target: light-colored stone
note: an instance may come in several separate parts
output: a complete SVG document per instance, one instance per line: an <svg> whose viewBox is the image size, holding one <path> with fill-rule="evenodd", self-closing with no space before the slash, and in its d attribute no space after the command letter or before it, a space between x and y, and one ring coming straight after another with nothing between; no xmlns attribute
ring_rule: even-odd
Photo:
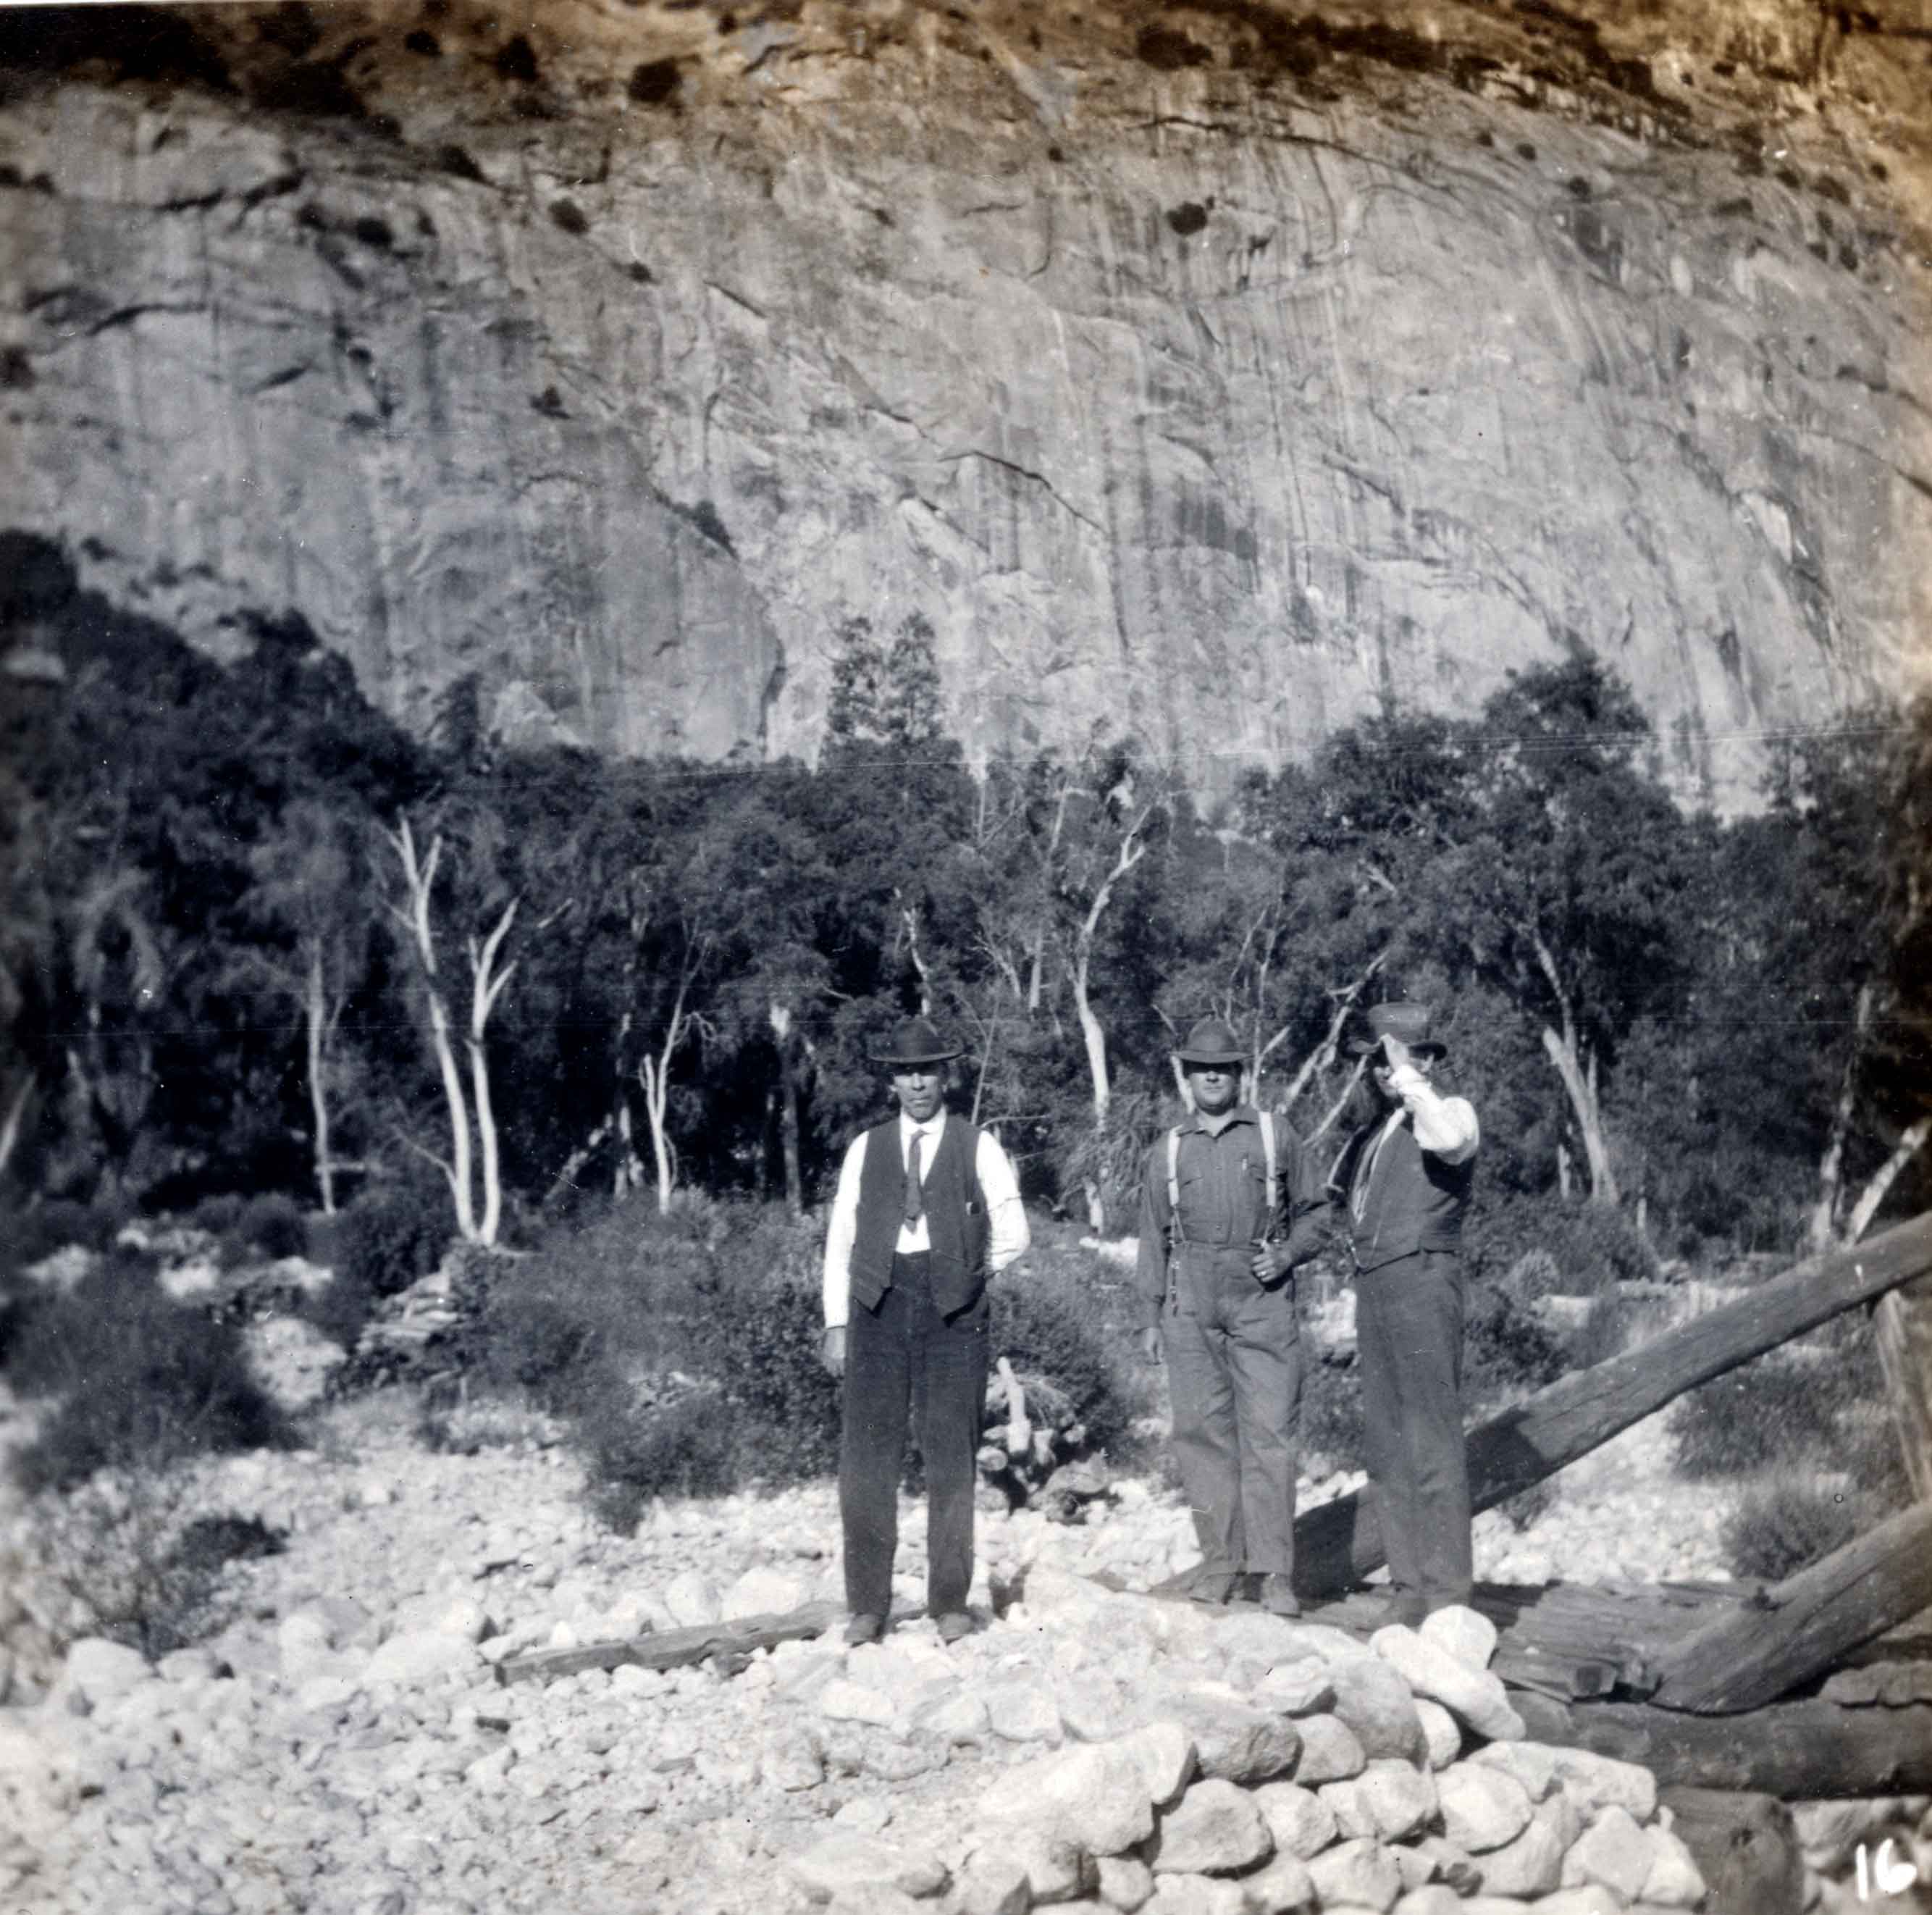
<svg viewBox="0 0 1932 1915"><path fill-rule="evenodd" d="M1393 1915L1463 1915L1465 1904L1453 1889L1443 1883L1432 1883L1408 1890L1398 1898L1393 1908Z"/></svg>
<svg viewBox="0 0 1932 1915"><path fill-rule="evenodd" d="M1465 1850L1441 1834L1430 1833L1422 1837L1415 1845L1417 1850L1426 1857L1432 1869L1429 1880L1448 1886L1460 1896L1477 1892L1484 1883L1482 1867Z"/></svg>
<svg viewBox="0 0 1932 1915"><path fill-rule="evenodd" d="M1208 1778L1195 1782L1161 1817L1148 1856L1155 1874L1231 1874L1253 1865L1272 1853L1273 1839L1267 1822L1250 1795L1225 1778Z"/></svg>
<svg viewBox="0 0 1932 1915"><path fill-rule="evenodd" d="M1502 1769L1514 1776L1534 1802L1542 1802L1563 1785L1552 1748L1546 1745L1523 1740L1488 1743L1472 1751L1467 1759Z"/></svg>
<svg viewBox="0 0 1932 1915"><path fill-rule="evenodd" d="M1561 1885L1564 1857L1568 1847L1556 1814L1550 1813L1551 1804L1538 1805L1526 1826L1511 1841L1474 1857L1485 1892L1520 1898L1534 1897L1551 1892Z"/></svg>
<svg viewBox="0 0 1932 1915"><path fill-rule="evenodd" d="M774 1738L760 1756L760 1772L766 1784L784 1793L800 1793L818 1787L824 1778L824 1760L816 1742L801 1729L794 1728Z"/></svg>
<svg viewBox="0 0 1932 1915"><path fill-rule="evenodd" d="M1294 1855L1279 1852L1259 1868L1240 1878L1239 1883L1247 1915L1302 1915L1316 1906L1316 1890L1305 1860Z"/></svg>
<svg viewBox="0 0 1932 1915"><path fill-rule="evenodd" d="M1417 1697L1414 1704L1424 1729L1427 1766L1438 1772L1459 1758L1464 1737L1462 1727L1448 1710L1430 1697Z"/></svg>
<svg viewBox="0 0 1932 1915"><path fill-rule="evenodd" d="M1649 1821L1657 1807L1655 1776L1647 1768L1580 1749L1552 1747L1548 1751L1565 1791L1587 1818L1598 1809L1614 1805L1622 1808L1639 1823Z"/></svg>
<svg viewBox="0 0 1932 1915"><path fill-rule="evenodd" d="M971 1865L960 1874L951 1888L951 1915L1028 1915L1033 1904L1032 1891L1026 1872L1016 1861L990 1856Z"/></svg>
<svg viewBox="0 0 1932 1915"><path fill-rule="evenodd" d="M1600 1883L1592 1883L1582 1886L1566 1887L1538 1898L1533 1905L1537 1915L1623 1915L1626 1905L1613 1891Z"/></svg>
<svg viewBox="0 0 1932 1915"><path fill-rule="evenodd" d="M1562 1886L1577 1888L1598 1883L1612 1891L1624 1903L1639 1898L1654 1861L1646 1832L1624 1808L1612 1805L1599 1810L1566 1854L1562 1867Z"/></svg>
<svg viewBox="0 0 1932 1915"><path fill-rule="evenodd" d="M1245 1915L1246 1904L1244 1885L1201 1874L1156 1874L1154 1895L1144 1906L1144 1915Z"/></svg>
<svg viewBox="0 0 1932 1915"><path fill-rule="evenodd" d="M898 1712L891 1698L879 1691L841 1677L828 1680L818 1691L816 1706L820 1715L830 1720L887 1726L893 1722Z"/></svg>
<svg viewBox="0 0 1932 1915"><path fill-rule="evenodd" d="M1096 1859L1096 1896L1106 1906L1128 1915L1141 1908L1154 1892L1154 1877L1144 1861L1136 1856L1103 1856Z"/></svg>
<svg viewBox="0 0 1932 1915"><path fill-rule="evenodd" d="M1437 1700L1464 1724L1490 1739L1521 1739L1527 1732L1520 1717L1509 1703L1502 1681L1487 1670L1471 1669L1436 1642L1403 1625L1396 1625L1377 1630L1370 1640L1375 1652L1397 1670L1414 1695Z"/></svg>
<svg viewBox="0 0 1932 1915"><path fill-rule="evenodd" d="M1640 1900L1659 1907L1688 1909L1700 1907L1708 1893L1706 1883L1687 1844L1672 1832L1653 1826L1643 1832L1652 1856L1650 1868L1644 1880Z"/></svg>
<svg viewBox="0 0 1932 1915"><path fill-rule="evenodd" d="M892 1820L893 1810L891 1803L881 1796L859 1796L848 1800L831 1818L832 1826L863 1834L880 1835Z"/></svg>
<svg viewBox="0 0 1932 1915"><path fill-rule="evenodd" d="M151 1673L148 1663L138 1651L106 1639L86 1637L74 1641L68 1649L59 1686L67 1691L81 1693L89 1705L98 1706L147 1679Z"/></svg>
<svg viewBox="0 0 1932 1915"><path fill-rule="evenodd" d="M1063 1726L1052 1694L1037 1683L1009 1681L991 1684L982 1693L991 1733L1004 1740L1020 1742L1035 1742L1057 1745L1063 1738Z"/></svg>
<svg viewBox="0 0 1932 1915"><path fill-rule="evenodd" d="M1326 1781L1343 1779L1361 1772L1367 1760L1362 1744L1353 1730L1336 1715L1319 1712L1297 1721L1302 1742L1293 1778L1304 1786L1316 1787Z"/></svg>
<svg viewBox="0 0 1932 1915"><path fill-rule="evenodd" d="M697 1568L686 1568L672 1577L662 1590L662 1601L674 1622L680 1627L712 1624L721 1619L718 1591L711 1579Z"/></svg>
<svg viewBox="0 0 1932 1915"><path fill-rule="evenodd" d="M825 1837L788 1863L788 1872L814 1901L827 1901L842 1890L877 1883L915 1896L936 1894L946 1885L947 1871L936 1857L922 1850L866 1835L840 1833Z"/></svg>
<svg viewBox="0 0 1932 1915"><path fill-rule="evenodd" d="M1387 1842L1398 1842L1419 1832L1436 1814L1437 1792L1430 1775L1408 1763L1383 1758L1370 1762L1360 1776L1323 1785L1319 1791L1320 1799L1333 1813L1339 1832L1345 1839L1370 1835Z"/></svg>
<svg viewBox="0 0 1932 1915"><path fill-rule="evenodd" d="M764 1614L788 1613L801 1607L808 1599L808 1579L796 1572L769 1565L757 1565L746 1570L725 1589L718 1600L721 1618L735 1619Z"/></svg>
<svg viewBox="0 0 1932 1915"><path fill-rule="evenodd" d="M1358 1647L1352 1655L1330 1659L1327 1667L1336 1694L1333 1713L1352 1730L1366 1757L1418 1760L1425 1754L1426 1743L1410 1683L1385 1658L1361 1653Z"/></svg>
<svg viewBox="0 0 1932 1915"><path fill-rule="evenodd" d="M922 1915L922 1904L899 1888L881 1883L867 1883L843 1887L832 1896L827 1907L827 1915Z"/></svg>
<svg viewBox="0 0 1932 1915"><path fill-rule="evenodd" d="M983 1793L979 1803L979 1820L988 1826L1034 1820L1064 1833L1095 1856L1119 1854L1144 1839L1154 1829L1154 1815L1143 1770L1136 1749L1124 1743L1079 1745L1006 1769Z"/></svg>
<svg viewBox="0 0 1932 1915"><path fill-rule="evenodd" d="M1424 1640L1439 1646L1467 1667L1479 1671L1488 1669L1498 1641L1498 1631L1489 1619L1470 1607L1457 1604L1430 1612L1418 1631Z"/></svg>
<svg viewBox="0 0 1932 1915"><path fill-rule="evenodd" d="M468 1591L446 1589L428 1592L410 1599L398 1607L392 1623L392 1634L441 1633L454 1636L469 1643L480 1643L490 1632L490 1619L482 1601Z"/></svg>
<svg viewBox="0 0 1932 1915"><path fill-rule="evenodd" d="M983 1698L968 1690L953 1694L926 1705L915 1713L914 1723L921 1730L950 1744L969 1745L983 1741L991 1733L989 1714Z"/></svg>
<svg viewBox="0 0 1932 1915"><path fill-rule="evenodd" d="M1095 1859L1066 1835L1029 1823L992 1832L977 1847L973 1866L986 1855L1004 1858L1019 1865L1027 1877L1035 1905L1071 1901L1086 1893L1097 1880Z"/></svg>
<svg viewBox="0 0 1932 1915"><path fill-rule="evenodd" d="M1292 1717L1300 1717L1332 1709L1335 1692L1324 1662L1318 1657L1310 1656L1270 1666L1253 1691L1256 1705Z"/></svg>
<svg viewBox="0 0 1932 1915"><path fill-rule="evenodd" d="M1361 1838L1343 1842L1312 1858L1307 1866L1322 1907L1330 1910L1346 1905L1384 1912L1391 1907L1403 1889L1399 1868L1385 1847L1372 1839Z"/></svg>
<svg viewBox="0 0 1932 1915"><path fill-rule="evenodd" d="M1252 1791L1252 1798L1268 1823L1277 1851L1305 1860L1336 1839L1338 1831L1335 1813L1319 1793L1295 1782L1276 1781L1265 1784Z"/></svg>
<svg viewBox="0 0 1932 1915"><path fill-rule="evenodd" d="M1191 1736L1183 1723L1169 1718L1150 1723L1118 1739L1120 1747L1131 1751L1139 1766L1148 1797L1156 1807L1164 1807L1177 1800L1198 1772L1196 1748Z"/></svg>
<svg viewBox="0 0 1932 1915"><path fill-rule="evenodd" d="M1530 1823L1533 1805L1526 1791L1513 1776L1493 1766L1458 1761L1442 1771L1436 1778L1444 1835L1460 1847L1475 1855L1498 1848L1516 1838Z"/></svg>
<svg viewBox="0 0 1932 1915"><path fill-rule="evenodd" d="M394 1635L380 1644L369 1658L363 1676L368 1684L391 1683L412 1685L480 1666L480 1658L474 1646L461 1637L432 1630Z"/></svg>
<svg viewBox="0 0 1932 1915"><path fill-rule="evenodd" d="M1187 1731L1193 1742L1200 1773L1245 1784L1262 1782L1293 1772L1300 1753L1301 1736L1294 1723L1286 1716L1250 1707L1238 1699L1198 1687L1180 1691L1163 1705L1163 1715L1172 1712Z"/></svg>

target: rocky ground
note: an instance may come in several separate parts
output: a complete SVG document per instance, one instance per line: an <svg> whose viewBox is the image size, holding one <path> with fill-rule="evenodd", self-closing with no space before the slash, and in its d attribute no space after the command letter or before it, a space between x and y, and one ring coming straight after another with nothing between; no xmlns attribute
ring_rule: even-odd
<svg viewBox="0 0 1932 1915"><path fill-rule="evenodd" d="M1034 1901L1096 1892L1111 1907L1248 1915L1315 1905L1504 1915L1536 1888L1549 1914L1694 1903L1692 1874L1630 1777L1552 1785L1546 1757L1503 1757L1471 1724L1495 1694L1412 1704L1428 1678L1330 1631L1102 1592L1084 1577L1102 1569L1142 1587L1192 1557L1186 1514L1166 1490L1128 1481L1084 1527L989 1513L981 1527L979 1634L946 1650L922 1619L903 1621L884 1648L788 1643L728 1679L706 1667L662 1676L638 1669L500 1686L494 1665L518 1650L792 1606L838 1590L835 1510L830 1486L657 1508L632 1538L602 1531L582 1508L578 1466L534 1421L484 1407L458 1422L475 1454L424 1449L408 1391L394 1391L315 1414L310 1450L236 1457L208 1472L201 1500L288 1532L284 1553L229 1569L232 1619L218 1637L150 1666L110 1643L76 1646L44 1698L0 1711L0 1908L44 1915L112 1909L456 1915L458 1911L802 1909L814 1901L880 1912L941 1892L962 1915ZM1641 1427L1599 1454L1526 1531L1484 1518L1478 1565L1485 1575L1716 1574L1708 1498L1656 1480L1658 1431ZM916 1618L922 1570L916 1521L908 1521L900 1592ZM1136 1730L1148 1788L1122 1787L1114 1737ZM1080 1839L1049 1840L1036 1803L1061 1797ZM1478 1882L1514 1897L1459 1901Z"/></svg>

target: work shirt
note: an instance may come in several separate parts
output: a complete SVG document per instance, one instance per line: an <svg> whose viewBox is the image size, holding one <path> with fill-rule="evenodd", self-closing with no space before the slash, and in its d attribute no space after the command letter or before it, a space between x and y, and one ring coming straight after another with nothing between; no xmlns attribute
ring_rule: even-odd
<svg viewBox="0 0 1932 1915"><path fill-rule="evenodd" d="M1436 1091L1426 1076L1411 1064L1396 1066L1389 1075L1389 1088L1399 1100L1372 1143L1363 1153L1348 1196L1351 1214L1360 1221L1378 1157L1393 1133L1406 1124L1411 1128L1420 1148L1451 1165L1462 1163L1476 1154L1480 1142L1479 1121L1472 1105L1462 1097L1444 1098Z"/></svg>
<svg viewBox="0 0 1932 1915"><path fill-rule="evenodd" d="M1230 1249L1286 1240L1292 1267L1316 1253L1323 1241L1325 1198L1318 1176L1292 1128L1279 1116L1274 1120L1276 1147L1277 1195L1274 1214L1268 1214L1265 1187L1265 1151L1256 1109L1239 1104L1216 1118L1196 1111L1180 1125L1177 1177L1182 1196L1181 1237L1187 1242ZM1157 1316L1167 1290L1172 1208L1168 1193L1168 1138L1164 1133L1148 1154L1143 1178L1136 1286L1150 1320Z"/></svg>
<svg viewBox="0 0 1932 1915"><path fill-rule="evenodd" d="M866 1131L854 1139L843 1162L829 1223L823 1274L824 1320L827 1328L844 1325L849 1313L851 1257L856 1238L860 1187L868 1142L876 1133ZM1010 1265L1030 1246L1030 1232L1012 1166L997 1139L983 1129L979 1133L974 1171L988 1212L988 1270L995 1274ZM902 1110L897 1128L902 1172L910 1157L913 1138L918 1135L922 1187L936 1157L944 1124L962 1121L942 1111L923 1124L916 1124ZM930 1229L924 1211L914 1223L902 1223L894 1248L896 1254L910 1254L931 1250Z"/></svg>

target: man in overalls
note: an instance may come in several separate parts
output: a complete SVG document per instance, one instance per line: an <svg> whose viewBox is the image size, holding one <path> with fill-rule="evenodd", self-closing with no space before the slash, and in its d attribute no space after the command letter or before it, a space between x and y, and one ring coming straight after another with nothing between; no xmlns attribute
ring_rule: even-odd
<svg viewBox="0 0 1932 1915"><path fill-rule="evenodd" d="M1277 1615L1299 1613L1292 1587L1294 1505L1298 1457L1300 1378L1294 1268L1322 1247L1324 1202L1319 1177L1286 1124L1239 1100L1244 1054L1226 1023L1210 1018L1196 1023L1178 1053L1194 1107L1191 1115L1157 1142L1145 1161L1136 1283L1147 1315L1142 1347L1150 1361L1165 1354L1172 1399L1174 1447L1203 1556L1188 1580L1188 1594L1207 1604L1250 1595Z"/></svg>

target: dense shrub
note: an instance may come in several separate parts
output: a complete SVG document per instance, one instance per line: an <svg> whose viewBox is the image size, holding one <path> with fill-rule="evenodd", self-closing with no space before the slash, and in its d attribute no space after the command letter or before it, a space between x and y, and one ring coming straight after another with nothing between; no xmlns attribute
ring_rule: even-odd
<svg viewBox="0 0 1932 1915"><path fill-rule="evenodd" d="M357 1279L377 1298L394 1295L436 1268L454 1231L448 1190L424 1181L380 1186L362 1196L322 1235L332 1267Z"/></svg>
<svg viewBox="0 0 1932 1915"><path fill-rule="evenodd" d="M336 1267L327 1283L302 1297L296 1313L344 1349L352 1354L379 1300L365 1277L346 1267Z"/></svg>
<svg viewBox="0 0 1932 1915"><path fill-rule="evenodd" d="M1734 1574L1748 1579L1777 1582L1829 1554L1852 1539L1857 1530L1858 1517L1849 1496L1802 1484L1786 1483L1751 1492L1726 1520L1722 1532L1722 1543Z"/></svg>
<svg viewBox="0 0 1932 1915"><path fill-rule="evenodd" d="M246 1200L239 1192L226 1191L212 1193L201 1199L195 1205L187 1220L194 1226L219 1238L226 1237L238 1224Z"/></svg>
<svg viewBox="0 0 1932 1915"><path fill-rule="evenodd" d="M1619 1283L1653 1279L1658 1273L1657 1259L1636 1226L1621 1211L1590 1202L1509 1193L1484 1202L1480 1194L1467 1228L1467 1265L1472 1279L1483 1283L1507 1283L1525 1303L1544 1293L1585 1296L1600 1295Z"/></svg>
<svg viewBox="0 0 1932 1915"><path fill-rule="evenodd" d="M1484 1413L1553 1382L1570 1366L1564 1342L1525 1305L1515 1299L1507 1289L1494 1286L1472 1286L1468 1290L1465 1318L1463 1374L1465 1402L1475 1415Z"/></svg>
<svg viewBox="0 0 1932 1915"><path fill-rule="evenodd" d="M1822 1361L1805 1352L1774 1350L1686 1395L1672 1409L1670 1424L1675 1466L1681 1475L1693 1481L1746 1474L1772 1466L1813 1466L1834 1454L1840 1417L1864 1394L1859 1366L1831 1357Z"/></svg>
<svg viewBox="0 0 1932 1915"><path fill-rule="evenodd" d="M244 1242L265 1257L276 1259L305 1254L308 1247L307 1226L302 1206L284 1193L274 1192L251 1197L245 1203L234 1227Z"/></svg>
<svg viewBox="0 0 1932 1915"><path fill-rule="evenodd" d="M28 1269L60 1250L74 1245L100 1254L108 1251L132 1214L129 1207L106 1202L88 1203L57 1199L0 1217L0 1276Z"/></svg>
<svg viewBox="0 0 1932 1915"><path fill-rule="evenodd" d="M278 1410L251 1378L237 1329L170 1301L155 1286L152 1259L122 1250L64 1295L33 1311L16 1340L9 1366L10 1380L25 1394L52 1398L55 1406L34 1440L15 1457L14 1473L27 1490L68 1488L101 1469L153 1468L188 1454L258 1447L283 1439L286 1430Z"/></svg>

